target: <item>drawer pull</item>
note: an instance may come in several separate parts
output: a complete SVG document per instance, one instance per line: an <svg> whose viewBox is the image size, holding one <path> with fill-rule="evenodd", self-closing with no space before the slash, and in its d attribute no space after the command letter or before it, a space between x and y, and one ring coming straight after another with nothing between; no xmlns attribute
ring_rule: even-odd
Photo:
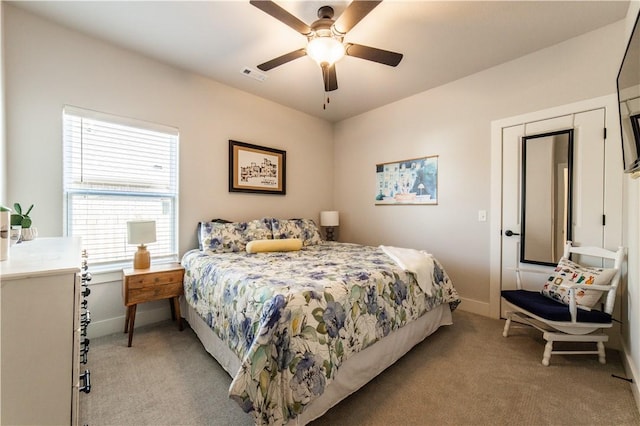
<svg viewBox="0 0 640 426"><path fill-rule="evenodd" d="M80 322L82 326L86 326L90 324L91 322L91 318L90 311L87 310L84 314L81 315L81 320Z"/></svg>
<svg viewBox="0 0 640 426"><path fill-rule="evenodd" d="M90 376L90 372L89 370L85 370L85 372L79 377L82 384L79 388L79 391L86 393L90 393L91 389Z"/></svg>
<svg viewBox="0 0 640 426"><path fill-rule="evenodd" d="M80 342L81 347L80 350L81 354L85 354L89 352L90 340L91 339L85 338Z"/></svg>

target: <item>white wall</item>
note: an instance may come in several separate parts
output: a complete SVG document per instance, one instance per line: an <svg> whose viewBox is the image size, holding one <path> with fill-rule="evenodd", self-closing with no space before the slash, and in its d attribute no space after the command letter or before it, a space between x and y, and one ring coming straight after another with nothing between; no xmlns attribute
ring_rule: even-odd
<svg viewBox="0 0 640 426"><path fill-rule="evenodd" d="M490 296L489 279L489 222L477 222L478 210L489 209L490 168L500 166L490 164L490 123L494 120L604 96L615 96L617 73L640 6L640 1L633 0L625 20L535 53L339 123L335 129L335 208L341 211L341 239L371 244L395 244L430 250L442 261L464 300L460 308L487 314ZM623 244L628 247L628 276L622 299L622 347L628 374L637 379L640 375L640 237L640 180L625 178L622 232ZM375 185L374 164L427 155L439 155L439 206L374 206ZM639 407L640 394L635 383L633 389ZM606 207L616 213L620 207L616 205ZM619 137L611 137L612 141L619 144ZM616 125L609 132L619 132Z"/></svg>
<svg viewBox="0 0 640 426"><path fill-rule="evenodd" d="M8 162L7 203L36 204L31 216L41 236L61 236L63 231L61 111L65 104L177 127L180 132L179 254L196 246L195 229L198 221L219 217L242 220L266 216L319 218L319 211L332 208L333 138L331 125L324 121L185 71L168 66L52 23L4 2L6 51ZM228 193L228 139L283 149L287 154L287 196ZM120 294L120 274L94 275L91 298L93 323L90 332L120 330L124 323L124 311ZM135 325L145 324L145 310L149 321L168 315L168 302L142 305Z"/></svg>
<svg viewBox="0 0 640 426"><path fill-rule="evenodd" d="M637 404L640 408L640 390L637 385L640 377L640 183L638 179L633 180L627 176L625 180L625 196L626 202L623 209L623 220L625 232L623 243L628 249L627 258L628 267L625 291L627 296L622 308L622 324L621 329L626 368L631 377L635 378L632 387ZM625 22L625 42L630 38L636 18L640 12L640 1L634 0L630 5Z"/></svg>
<svg viewBox="0 0 640 426"><path fill-rule="evenodd" d="M624 49L624 21L603 28L554 46L339 123L335 126L335 208L341 212L341 238L350 241L371 244L402 245L431 251L443 263L464 300L460 308L487 314L490 298L489 275L489 222L478 222L478 210L490 210L490 163L491 121L567 103L614 93L616 89L615 79ZM439 204L435 206L374 206L375 186L374 164L429 155L439 155ZM489 211L489 216L500 213Z"/></svg>
<svg viewBox="0 0 640 426"><path fill-rule="evenodd" d="M194 246L193 230L197 221L212 216L245 219L260 215L317 217L321 208L331 207L332 127L326 122L191 73L176 69L48 22L15 7L6 6L8 133L8 197L11 202L36 203L32 216L40 234L46 236L61 235L63 222L62 195L62 166L61 113L63 105L67 104L177 127L180 131L180 251ZM228 193L228 143L230 139L287 150L287 196ZM313 168L308 162L313 157Z"/></svg>

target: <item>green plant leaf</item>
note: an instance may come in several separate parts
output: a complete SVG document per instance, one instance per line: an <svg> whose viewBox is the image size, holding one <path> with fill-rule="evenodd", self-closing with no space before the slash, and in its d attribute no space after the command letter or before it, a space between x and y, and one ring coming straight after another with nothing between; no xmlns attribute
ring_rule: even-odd
<svg viewBox="0 0 640 426"><path fill-rule="evenodd" d="M17 214L22 215L22 211L21 207L19 203L14 203L14 210L15 210Z"/></svg>
<svg viewBox="0 0 640 426"><path fill-rule="evenodd" d="M28 216L32 209L33 209L34 205L33 203L29 208L25 214L24 212L24 216Z"/></svg>
<svg viewBox="0 0 640 426"><path fill-rule="evenodd" d="M11 214L11 225L14 226L21 225L21 224L23 217L21 214Z"/></svg>
<svg viewBox="0 0 640 426"><path fill-rule="evenodd" d="M21 224L22 228L26 229L31 227L32 223L32 220L28 217L24 216L21 221Z"/></svg>

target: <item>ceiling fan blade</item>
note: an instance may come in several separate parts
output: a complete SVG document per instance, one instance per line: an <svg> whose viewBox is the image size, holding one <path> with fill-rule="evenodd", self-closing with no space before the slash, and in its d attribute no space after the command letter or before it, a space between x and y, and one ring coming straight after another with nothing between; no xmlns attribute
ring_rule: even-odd
<svg viewBox="0 0 640 426"><path fill-rule="evenodd" d="M322 67L323 80L325 89L325 92L333 91L338 89L336 70L335 69L335 64L331 65L323 64Z"/></svg>
<svg viewBox="0 0 640 426"><path fill-rule="evenodd" d="M346 43L346 54L350 56L356 57L367 60L395 67L399 64L403 57L402 54L377 48L356 44Z"/></svg>
<svg viewBox="0 0 640 426"><path fill-rule="evenodd" d="M254 6L278 20L292 28L296 31L304 35L308 35L311 31L311 28L306 24L272 1L270 0L250 0L250 4Z"/></svg>
<svg viewBox="0 0 640 426"><path fill-rule="evenodd" d="M263 71L268 71L276 67L306 55L306 48L301 48L278 57L257 66L257 68Z"/></svg>
<svg viewBox="0 0 640 426"><path fill-rule="evenodd" d="M341 33L345 34L353 28L357 24L383 0L353 0L347 8L336 21L334 25L334 28Z"/></svg>

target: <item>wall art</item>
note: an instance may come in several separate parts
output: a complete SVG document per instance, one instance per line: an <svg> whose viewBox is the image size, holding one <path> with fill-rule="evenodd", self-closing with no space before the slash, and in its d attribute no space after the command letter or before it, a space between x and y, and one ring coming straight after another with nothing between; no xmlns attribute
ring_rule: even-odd
<svg viewBox="0 0 640 426"><path fill-rule="evenodd" d="M436 205L438 201L437 183L438 179L438 155L387 163L376 164L376 187L375 205L420 205L425 204Z"/></svg>
<svg viewBox="0 0 640 426"><path fill-rule="evenodd" d="M242 192L286 195L286 151L254 145L233 140L229 140L229 192Z"/></svg>

